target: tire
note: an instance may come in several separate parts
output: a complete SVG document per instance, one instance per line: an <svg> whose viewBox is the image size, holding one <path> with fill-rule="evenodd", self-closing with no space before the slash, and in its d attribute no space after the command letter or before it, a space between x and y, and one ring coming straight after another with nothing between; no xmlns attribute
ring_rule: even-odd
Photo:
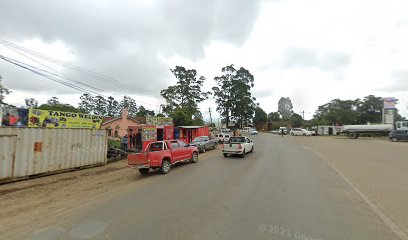
<svg viewBox="0 0 408 240"><path fill-rule="evenodd" d="M397 142L399 140L395 137L392 137L391 140L393 142Z"/></svg>
<svg viewBox="0 0 408 240"><path fill-rule="evenodd" d="M160 168L160 173L163 174L167 174L169 171L171 167L170 161L168 160L164 160L163 159L162 164Z"/></svg>
<svg viewBox="0 0 408 240"><path fill-rule="evenodd" d="M250 152L251 153L255 152L254 151L254 147L252 145Z"/></svg>
<svg viewBox="0 0 408 240"><path fill-rule="evenodd" d="M227 153L223 153L224 158L225 157L228 157L228 154Z"/></svg>
<svg viewBox="0 0 408 240"><path fill-rule="evenodd" d="M291 133L291 136L294 136L294 133Z"/></svg>
<svg viewBox="0 0 408 240"><path fill-rule="evenodd" d="M353 139L357 139L358 138L358 134L353 132L349 133L348 134L348 138Z"/></svg>
<svg viewBox="0 0 408 240"><path fill-rule="evenodd" d="M191 163L197 163L198 161L198 154L195 152L193 152L192 158L190 160Z"/></svg>
<svg viewBox="0 0 408 240"><path fill-rule="evenodd" d="M205 153L206 152L206 148L205 145L202 149L202 153Z"/></svg>
<svg viewBox="0 0 408 240"><path fill-rule="evenodd" d="M245 158L246 152L245 151L245 149L241 155L241 158Z"/></svg>
<svg viewBox="0 0 408 240"><path fill-rule="evenodd" d="M306 133L303 133L303 136L306 136Z"/></svg>
<svg viewBox="0 0 408 240"><path fill-rule="evenodd" d="M138 169L139 173L142 175L147 175L149 173L150 169L148 168L140 168L142 169Z"/></svg>

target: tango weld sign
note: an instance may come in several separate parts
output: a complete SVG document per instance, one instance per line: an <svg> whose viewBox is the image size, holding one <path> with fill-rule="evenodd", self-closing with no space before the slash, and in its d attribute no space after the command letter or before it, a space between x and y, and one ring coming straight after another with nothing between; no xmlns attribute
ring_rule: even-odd
<svg viewBox="0 0 408 240"><path fill-rule="evenodd" d="M58 128L80 128L99 129L101 125L103 118L102 116L80 113L65 112L59 111L46 110L34 109L30 109L28 119L28 127L35 127Z"/></svg>

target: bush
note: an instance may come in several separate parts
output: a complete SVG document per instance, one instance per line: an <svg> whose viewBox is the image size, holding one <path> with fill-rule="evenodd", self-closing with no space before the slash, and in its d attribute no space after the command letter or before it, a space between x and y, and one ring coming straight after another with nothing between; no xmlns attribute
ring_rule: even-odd
<svg viewBox="0 0 408 240"><path fill-rule="evenodd" d="M122 141L118 140L109 139L108 142L108 148L116 148L120 149L121 147L121 142Z"/></svg>

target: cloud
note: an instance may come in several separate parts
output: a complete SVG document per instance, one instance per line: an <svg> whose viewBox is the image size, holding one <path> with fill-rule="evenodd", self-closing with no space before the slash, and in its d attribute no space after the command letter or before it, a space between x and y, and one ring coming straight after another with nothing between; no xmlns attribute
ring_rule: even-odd
<svg viewBox="0 0 408 240"><path fill-rule="evenodd" d="M329 52L319 51L311 49L297 48L289 48L284 55L284 59L283 68L293 68L297 67L304 68L310 68L315 67L320 69L324 71L329 71L342 70L346 68L350 64L351 56L352 55L344 53L336 52Z"/></svg>
<svg viewBox="0 0 408 240"><path fill-rule="evenodd" d="M382 88L381 88L377 90L385 91L394 92L399 92L408 91L408 71L406 70L399 70L392 72L391 77L396 80L391 84Z"/></svg>
<svg viewBox="0 0 408 240"><path fill-rule="evenodd" d="M104 0L83 1L79 0L66 1L62 0L46 1L42 0L38 1L22 0L23 1L5 0L1 3L0 26L0 38L19 43L29 39L38 39L49 44L56 42L62 42L76 57L74 64L113 77L122 83L135 85L147 91L159 93L169 82L170 73L165 60L177 55L193 60L204 58L204 49L212 40L224 41L239 46L243 45L250 34L261 9L261 0L250 1L242 0L214 0L200 1L178 0L135 1L127 0L122 1ZM33 81L26 81L27 74L21 74L15 69L9 68L3 71L4 77L17 82L25 82L24 86L13 85L13 88L26 89L36 88ZM65 87L55 86L54 91L64 91ZM110 89L108 85L99 82L99 87ZM96 84L90 78L89 83Z"/></svg>

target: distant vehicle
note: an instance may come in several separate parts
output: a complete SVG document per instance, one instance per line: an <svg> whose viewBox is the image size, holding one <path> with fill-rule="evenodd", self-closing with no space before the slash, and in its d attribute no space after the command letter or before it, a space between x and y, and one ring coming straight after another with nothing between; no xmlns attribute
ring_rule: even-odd
<svg viewBox="0 0 408 240"><path fill-rule="evenodd" d="M218 139L215 138L211 139L207 136L201 136L193 139L193 141L189 144L192 146L196 146L200 152L204 153L207 150L211 149L215 149L218 143Z"/></svg>
<svg viewBox="0 0 408 240"><path fill-rule="evenodd" d="M241 130L244 132L249 133L249 131L253 128L249 127L245 127Z"/></svg>
<svg viewBox="0 0 408 240"><path fill-rule="evenodd" d="M224 143L222 146L222 152L224 157L226 157L230 154L235 155L240 155L241 157L245 157L246 153L254 152L254 148L253 143L248 137L240 136L242 137L231 137L228 143Z"/></svg>
<svg viewBox="0 0 408 240"><path fill-rule="evenodd" d="M218 140L219 143L226 142L228 142L230 138L230 135L225 133L222 133L218 134L215 136Z"/></svg>
<svg viewBox="0 0 408 240"><path fill-rule="evenodd" d="M159 141L150 143L142 153L136 153L128 154L128 165L133 168L138 170L142 175L147 175L151 169L160 169L161 174L167 174L172 166L176 163L188 161L194 163L198 162L198 150L196 146L191 146L181 141L171 140L166 141Z"/></svg>
<svg viewBox="0 0 408 240"><path fill-rule="evenodd" d="M258 133L259 132L255 129L251 129L250 131L249 129L249 135L257 135Z"/></svg>
<svg viewBox="0 0 408 240"><path fill-rule="evenodd" d="M283 130L283 134L287 134L288 133L288 129L285 127L279 127L279 134L281 134L282 133L282 129Z"/></svg>
<svg viewBox="0 0 408 240"><path fill-rule="evenodd" d="M396 142L402 140L408 140L408 130L394 130L392 131L391 131L389 135L389 139L394 142Z"/></svg>
<svg viewBox="0 0 408 240"><path fill-rule="evenodd" d="M310 129L312 130L306 130L310 132L312 136L316 136L316 130Z"/></svg>
<svg viewBox="0 0 408 240"><path fill-rule="evenodd" d="M280 134L280 131L278 130L273 130L271 131L270 132L270 133L275 134Z"/></svg>
<svg viewBox="0 0 408 240"><path fill-rule="evenodd" d="M398 121L395 125L389 124L382 124L360 125L347 125L343 126L340 133L339 134L347 135L348 138L353 139L357 139L360 135L361 134L367 134L382 135L384 136L389 135L390 132L394 130L408 130L408 121Z"/></svg>
<svg viewBox="0 0 408 240"><path fill-rule="evenodd" d="M228 132L228 133L232 131L228 128L223 128L222 130L221 128L221 132Z"/></svg>
<svg viewBox="0 0 408 240"><path fill-rule="evenodd" d="M292 128L290 132L290 135L293 136L312 136L312 133L311 132L301 128Z"/></svg>

